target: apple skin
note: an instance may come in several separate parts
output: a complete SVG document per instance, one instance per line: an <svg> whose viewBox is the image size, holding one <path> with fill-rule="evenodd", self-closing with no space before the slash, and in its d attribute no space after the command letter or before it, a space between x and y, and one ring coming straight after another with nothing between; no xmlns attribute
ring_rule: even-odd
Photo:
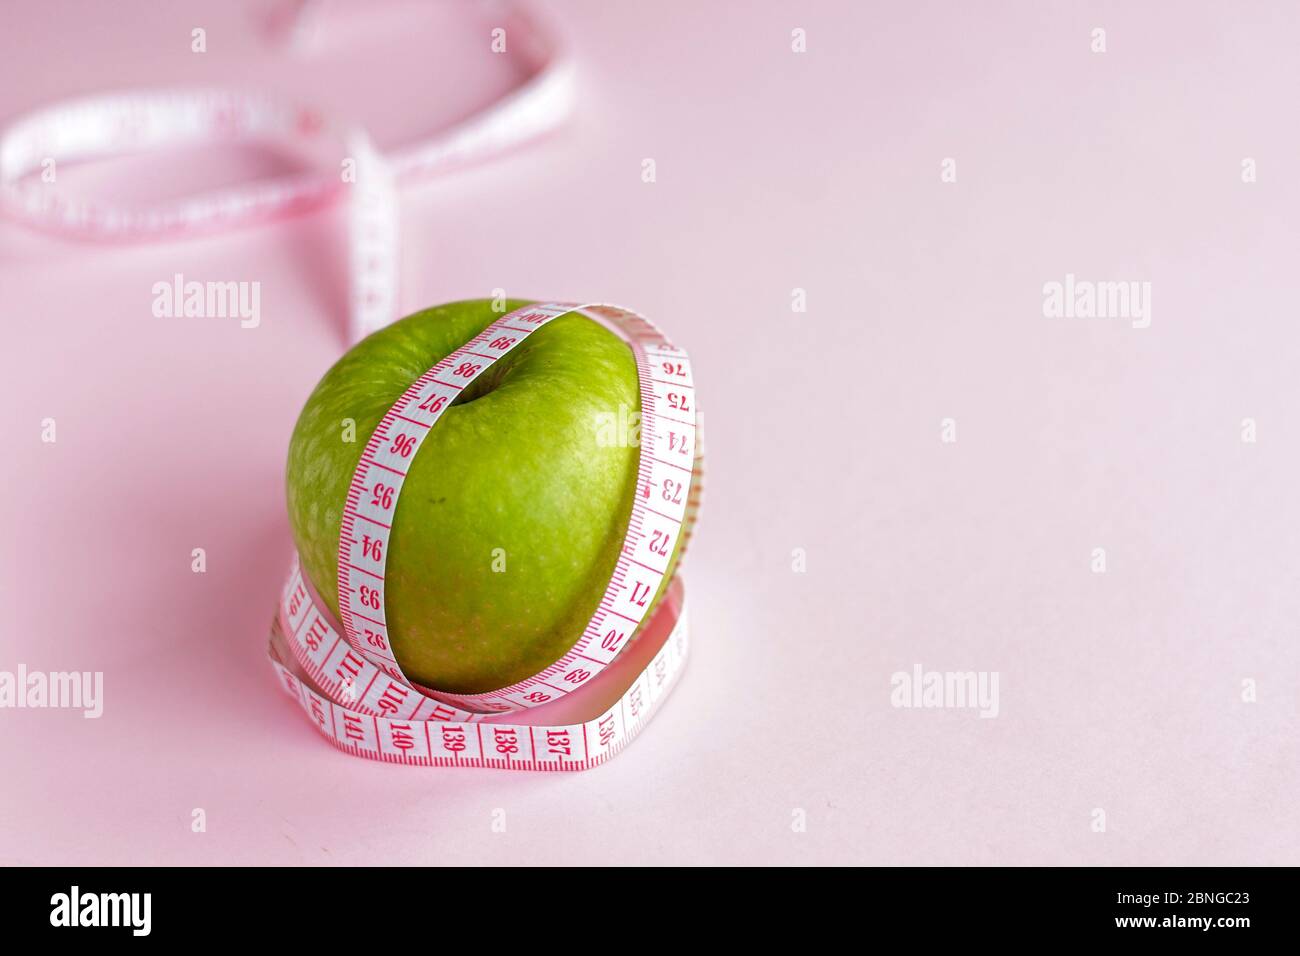
<svg viewBox="0 0 1300 956"><path fill-rule="evenodd" d="M478 693L505 687L550 666L574 644L596 608L613 571L626 530L635 493L638 447L598 443L600 417L639 410L639 383L628 344L591 319L571 314L549 322L502 358L449 406L422 444L410 466L395 513L387 558L384 600L392 648L405 674L419 684L454 693ZM389 408L418 376L502 316L487 299L450 303L413 314L360 341L327 372L308 399L291 437L286 478L289 518L304 572L337 617L337 557L342 511L354 470L371 434ZM344 420L355 420L355 442L344 441ZM675 544L669 571L656 603L672 576L678 556ZM530 303L510 300L506 313ZM492 568L503 553L505 572Z"/></svg>

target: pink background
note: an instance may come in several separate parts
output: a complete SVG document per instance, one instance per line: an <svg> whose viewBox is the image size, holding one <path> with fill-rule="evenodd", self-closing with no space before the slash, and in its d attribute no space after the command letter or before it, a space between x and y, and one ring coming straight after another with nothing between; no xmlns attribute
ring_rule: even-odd
<svg viewBox="0 0 1300 956"><path fill-rule="evenodd" d="M407 309L504 288L514 295L620 301L654 316L694 355L709 438L705 515L686 571L696 639L685 678L647 732L610 765L581 776L417 770L354 760L328 747L273 682L262 648L290 546L281 488L286 440L305 395L343 346L342 209L194 241L109 247L64 241L0 223L4 477L0 669L103 670L106 712L0 711L0 863L942 863L1295 863L1300 601L1295 230L1300 207L1297 8L1284 4L554 3L550 4L580 64L581 98L574 123L549 141L403 193L402 303ZM386 146L420 138L513 84L509 59L488 54L489 23L464 7L384 6L364 20L342 14L313 56L292 55L266 39L262 4L44 3L10 7L0 37L0 118L78 94L119 88L206 84L263 88L364 122ZM274 171L267 156L211 150L67 173L69 185L109 182L126 195L173 194ZM262 324L153 318L151 286L173 275L262 283ZM924 668L999 671L1001 716L890 707L890 674ZM1044 318L1041 288L1066 276L1152 282L1153 324ZM546 222L538 242L503 235L505 224ZM206 27L209 53L189 52L191 27ZM791 28L807 29L808 53L791 53ZM942 158L957 160L958 182L940 183ZM194 547L208 551L207 574L190 573ZM1108 573L1089 570L1093 547L1106 548ZM1242 158L1258 161L1258 183L1241 182ZM807 289L808 312L791 312L792 288ZM944 417L957 420L958 442L939 441ZM1258 421L1258 443L1239 440L1245 417ZM47 416L57 418L57 444L39 441ZM1107 30L1107 53L1088 49L1096 26ZM658 182L640 181L644 157L656 159ZM192 809L206 811L207 833L190 832ZM792 549L806 549L807 573L792 573ZM1258 703L1241 701L1245 678L1258 681Z"/></svg>

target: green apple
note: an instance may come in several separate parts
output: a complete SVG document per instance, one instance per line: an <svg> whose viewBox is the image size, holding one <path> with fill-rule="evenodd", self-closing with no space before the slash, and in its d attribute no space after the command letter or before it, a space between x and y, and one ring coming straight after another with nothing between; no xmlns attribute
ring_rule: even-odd
<svg viewBox="0 0 1300 956"><path fill-rule="evenodd" d="M608 421L623 421L640 408L638 378L632 352L615 334L584 316L571 314L551 321L495 363L453 402L423 442L408 472L393 521L385 574L385 608L392 648L405 674L418 683L450 692L477 693L501 688L543 670L571 648L592 616L614 569L633 505L639 449L626 441L609 441ZM355 467L373 430L393 403L424 372L502 316L487 299L427 308L374 333L352 348L327 372L308 399L292 434L287 465L288 512L304 572L337 618L337 557L342 511ZM530 303L518 299L505 304L508 312Z"/></svg>

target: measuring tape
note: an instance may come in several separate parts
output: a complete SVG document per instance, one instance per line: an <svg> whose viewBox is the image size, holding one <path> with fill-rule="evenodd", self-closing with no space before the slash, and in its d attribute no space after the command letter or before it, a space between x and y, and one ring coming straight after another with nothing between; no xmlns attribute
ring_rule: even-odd
<svg viewBox="0 0 1300 956"><path fill-rule="evenodd" d="M648 721L681 672L689 642L683 585L674 579L654 607L675 548L683 556L699 506L701 461L690 360L646 319L620 306L551 304L527 306L502 317L415 380L376 427L355 470L344 507L338 562L339 621L333 620L295 559L272 625L268 654L281 684L331 743L354 755L409 764L545 770L585 770L616 755ZM506 687L482 694L450 694L410 682L393 653L383 599L388 537L407 470L425 437L459 393L532 333L560 316L576 312L600 323L625 340L635 355L641 398L641 436L635 502L613 574L589 623L566 654L539 673ZM312 108L285 105L266 96L217 90L135 93L93 97L41 109L0 130L0 212L57 234L112 241L192 235L295 213L349 192L350 336L357 340L397 317L398 183L479 160L556 128L568 114L573 102L574 68L549 36L518 7L501 12L531 67L525 83L483 112L436 138L384 158L360 126L334 123ZM321 168L315 172L153 206L127 207L68 196L39 173L66 163L165 148L253 141L289 147Z"/></svg>
<svg viewBox="0 0 1300 956"><path fill-rule="evenodd" d="M356 701L355 689L366 665L350 651L314 601L307 599L310 589L295 561L272 631L269 654L286 693L297 701L321 734L338 748L355 756L419 766L451 766L560 771L589 769L618 754L645 725L680 675L689 642L680 580L675 580L649 623L624 655L602 673L605 689L593 680L585 692L620 690L613 704L602 708L591 720L544 722L540 707L529 723L502 723L500 717L461 714L405 684L376 673L380 686L366 689L375 699L375 708L365 708ZM298 620L295 635L285 633Z"/></svg>
<svg viewBox="0 0 1300 956"><path fill-rule="evenodd" d="M684 553L700 502L699 453L692 368L687 354L669 343L647 319L612 305L547 304L525 306L500 318L416 379L382 418L367 441L351 481L341 519L337 581L341 626L335 625L296 561L283 592L272 643L273 662L285 686L325 737L348 753L401 763L545 770L587 769L618 753L650 718L684 664L688 638L681 584L676 581L640 635L677 547ZM591 618L568 652L537 674L498 690L477 694L450 694L416 684L403 673L392 649L384 599L390 533L407 474L423 442L458 394L536 331L557 318L576 312L597 320L626 340L635 354L641 397L639 459L632 511L614 571ZM591 718L575 723L546 723L544 711L570 695L598 702L614 689L620 695ZM654 656L638 673L615 669L632 645L649 640Z"/></svg>
<svg viewBox="0 0 1300 956"><path fill-rule="evenodd" d="M524 63L527 76L519 86L487 108L437 136L382 156L362 126L336 122L310 106L286 104L268 96L221 90L187 90L138 92L88 97L36 110L0 130L0 213L36 228L82 239L117 241L191 236L295 214L347 193L349 208L350 337L356 340L397 318L398 185L471 164L548 133L563 123L572 110L576 84L574 65L552 34L518 5L502 8L497 19L511 36L512 61ZM57 186L57 165L171 148L245 143L264 144L291 152L307 162L314 171L261 183L248 184L166 203L131 206L79 198ZM320 20L323 3L295 5L298 23Z"/></svg>

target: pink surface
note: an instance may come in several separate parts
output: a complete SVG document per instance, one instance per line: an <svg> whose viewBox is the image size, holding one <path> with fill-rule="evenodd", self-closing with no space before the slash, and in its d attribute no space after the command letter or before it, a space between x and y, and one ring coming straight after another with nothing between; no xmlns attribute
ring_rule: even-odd
<svg viewBox="0 0 1300 956"><path fill-rule="evenodd" d="M407 309L504 288L514 295L619 301L654 316L695 358L709 445L705 515L686 570L695 644L684 679L652 726L612 764L581 776L416 770L353 760L325 745L277 688L264 659L265 633L290 550L281 486L287 436L305 395L343 346L342 209L196 241L113 247L66 242L0 223L4 477L0 669L103 670L105 713L0 710L0 863L767 863L1297 863L1300 532L1295 303L1300 12L1274 4L858 5L587 3L553 4L582 70L579 112L566 132L505 159L403 192L402 302ZM422 18L409 4L336 26L313 57L287 55L258 32L271 4L45 4L8 12L0 39L0 118L76 94L136 86L232 84L305 97L397 144L471 111L513 83L508 59L489 55L487 27L459 7ZM151 286L174 275L262 282L262 325L152 317ZM101 175L136 196L241 180L274 165L262 157L214 151L120 163ZM923 668L1000 672L1000 716L891 707L890 675ZM1041 287L1066 275L1152 282L1152 322L1044 318ZM546 223L529 244L500 236L506 220ZM209 53L189 52L191 27L207 28ZM40 442L43 418L57 419L58 443ZM1090 53L1092 28L1106 29L1108 52ZM1244 157L1258 161L1258 183L1240 181ZM1258 442L1241 442L1241 419L1257 420ZM807 29L807 53L790 52L794 27ZM939 181L944 157L957 160L957 183ZM208 573L190 572L195 547L207 549ZM791 312L793 288L807 290L808 312ZM942 419L956 419L957 442L940 441ZM640 181L645 157L657 161L657 183ZM1089 569L1096 547L1106 548L1107 573ZM193 809L206 811L207 832L190 832Z"/></svg>

